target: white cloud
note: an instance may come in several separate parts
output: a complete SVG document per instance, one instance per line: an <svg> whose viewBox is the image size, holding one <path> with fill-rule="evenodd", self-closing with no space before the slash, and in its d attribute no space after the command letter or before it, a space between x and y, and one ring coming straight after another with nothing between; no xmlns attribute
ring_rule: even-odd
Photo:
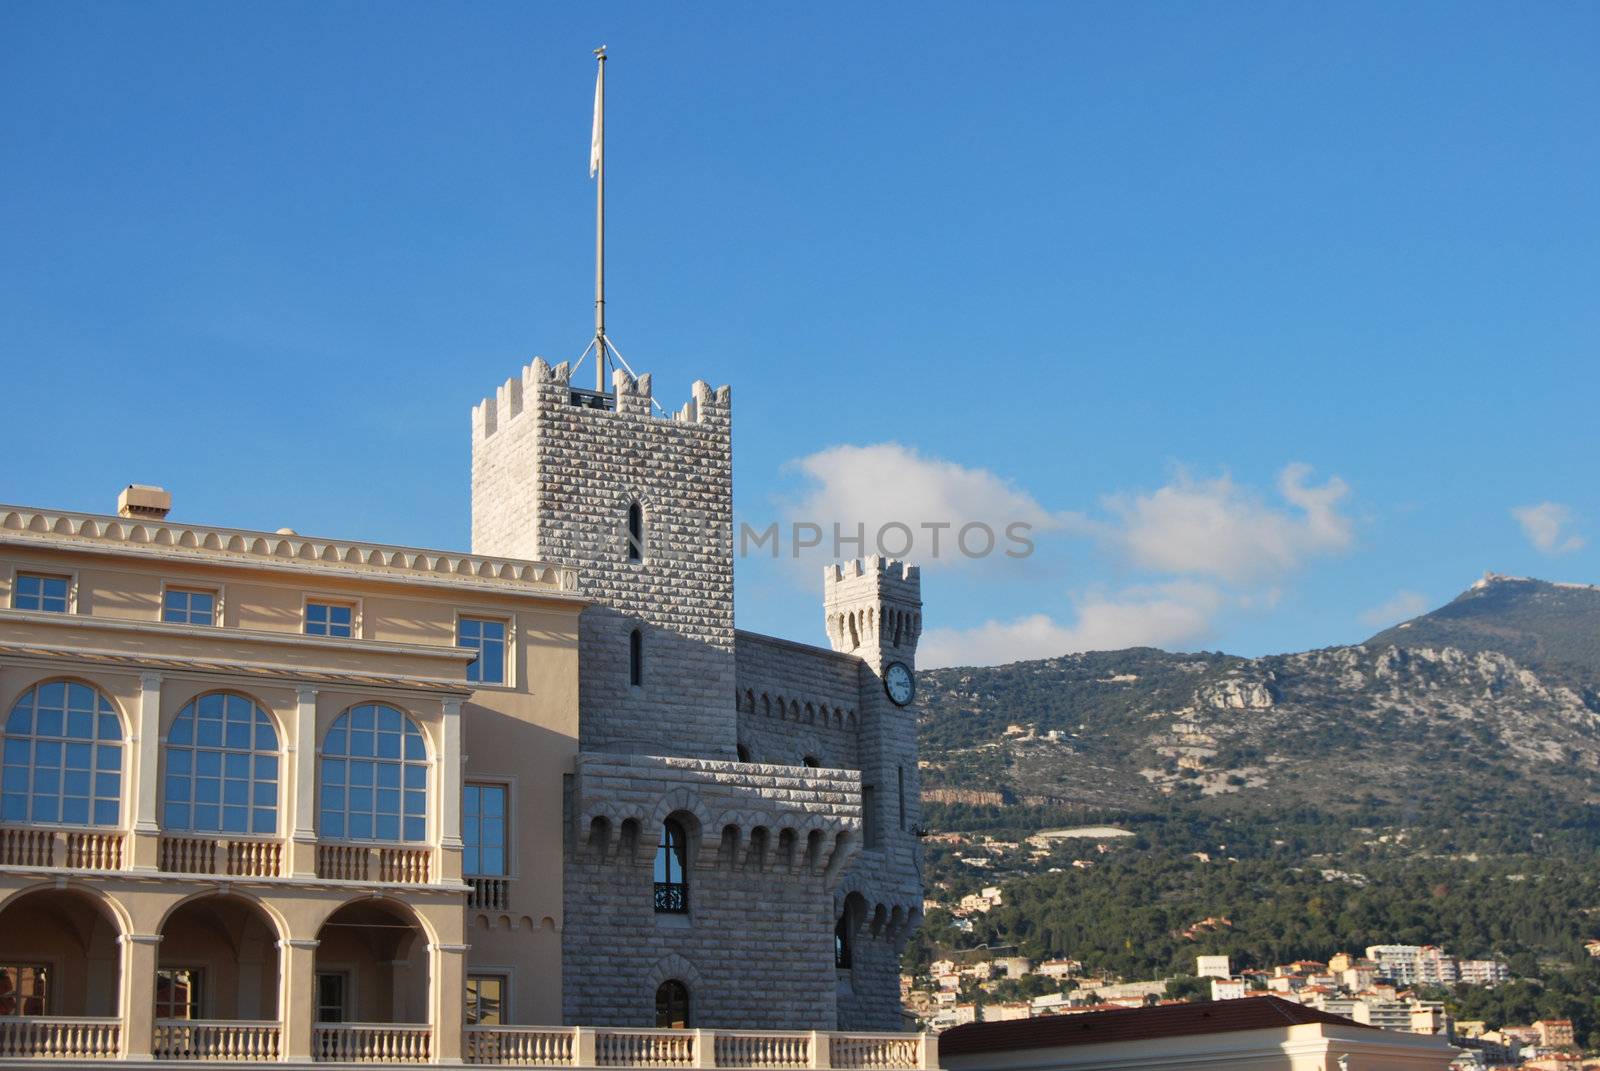
<svg viewBox="0 0 1600 1071"><path fill-rule="evenodd" d="M1570 509L1563 504L1548 501L1536 504L1511 508L1510 514L1521 526L1525 536L1534 547L1545 554L1557 555L1573 552L1585 546L1588 540L1568 530L1572 520Z"/></svg>
<svg viewBox="0 0 1600 1071"><path fill-rule="evenodd" d="M1113 522L1079 520L1078 528L1091 532L1137 567L1172 574L1204 575L1235 584L1259 584L1294 571L1312 557L1344 551L1353 543L1353 523L1337 509L1349 487L1335 476L1320 485L1309 484L1311 467L1297 463L1286 466L1278 476L1278 492L1286 505L1272 504L1226 475L1199 481L1185 473L1169 484L1151 493L1120 493L1104 500Z"/></svg>
<svg viewBox="0 0 1600 1071"><path fill-rule="evenodd" d="M1427 611L1430 607L1430 600L1423 594L1408 590L1399 590L1388 600L1357 615L1362 624L1375 628L1383 628L1415 617Z"/></svg>
<svg viewBox="0 0 1600 1071"><path fill-rule="evenodd" d="M826 535L813 556L832 560L834 524L851 536L863 525L868 541L863 551L848 547L842 557L876 553L878 533L888 524L906 525L915 543L907 552L899 551L906 534L892 529L884 534L884 549L928 567L965 564L975 561L957 546L958 535L965 524L982 523L995 533L995 555L1022 548L1006 538L1007 527L1018 522L1031 526L1033 534L1063 527L1063 519L1044 508L1034 497L996 473L930 457L897 443L834 446L791 462L812 484L786 509L790 522L817 524ZM975 529L966 544L975 551L982 547L987 539Z"/></svg>
<svg viewBox="0 0 1600 1071"><path fill-rule="evenodd" d="M781 556L792 561L793 524L806 522L821 529L821 544L801 554L805 563L877 552L874 536L889 523L908 526L915 542L908 551L886 543L882 550L932 568L974 564L956 545L955 533L977 521L1000 536L992 562L1005 563L1007 525L1025 524L1042 557L1056 552L1041 536L1087 535L1120 564L1139 573L1134 584L1113 591L1093 590L1072 598L1068 607L1041 598L1038 612L1008 620L995 618L968 629L930 628L921 639L919 662L929 666L989 664L1143 645L1183 649L1213 635L1216 618L1225 608L1256 613L1271 611L1290 576L1317 557L1345 551L1354 543L1353 523L1340 509L1349 487L1335 475L1315 484L1310 466L1290 463L1279 472L1274 494L1238 484L1227 474L1202 480L1183 473L1156 490L1110 494L1097 516L1048 509L1026 490L990 470L963 466L893 443L834 446L789 463L807 479L797 498L785 504ZM835 524L849 535L864 527L868 545L835 550L832 535ZM926 525L944 525L936 555Z"/></svg>
<svg viewBox="0 0 1600 1071"><path fill-rule="evenodd" d="M955 665L990 665L1095 650L1115 650L1139 645L1182 649L1211 634L1212 618L1225 602L1223 593L1210 585L1192 582L1176 582L1162 585L1129 587L1113 595L1090 595L1076 600L1076 621L1065 626L1042 612L1006 622L992 620L971 629L928 629L919 643L919 663L930 668Z"/></svg>

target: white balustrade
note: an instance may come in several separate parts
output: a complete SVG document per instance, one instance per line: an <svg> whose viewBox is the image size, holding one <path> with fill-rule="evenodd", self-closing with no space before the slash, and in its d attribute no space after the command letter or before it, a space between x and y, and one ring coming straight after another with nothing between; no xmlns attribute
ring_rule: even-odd
<svg viewBox="0 0 1600 1071"><path fill-rule="evenodd" d="M123 835L119 832L71 831L66 834L65 866L70 869L91 870L122 870L123 846Z"/></svg>
<svg viewBox="0 0 1600 1071"><path fill-rule="evenodd" d="M694 1064L695 1031L659 1029L595 1029L596 1066L625 1067L688 1067Z"/></svg>
<svg viewBox="0 0 1600 1071"><path fill-rule="evenodd" d="M169 872L207 874L215 873L218 842L214 837L176 836L162 835L159 845L159 865L161 870Z"/></svg>
<svg viewBox="0 0 1600 1071"><path fill-rule="evenodd" d="M0 1016L0 1058L113 1059L119 1055L120 1021L114 1018L51 1017L41 1016Z"/></svg>
<svg viewBox="0 0 1600 1071"><path fill-rule="evenodd" d="M276 877L281 875L282 861L282 844L273 840L235 840L204 836L182 835L163 835L160 841L159 864L161 869L168 872L224 875L240 877Z"/></svg>
<svg viewBox="0 0 1600 1071"><path fill-rule="evenodd" d="M152 1051L156 1058L171 1060L243 1062L270 1062L279 1060L281 1029L279 1022L269 1021L194 1020L172 1019L155 1021Z"/></svg>
<svg viewBox="0 0 1600 1071"><path fill-rule="evenodd" d="M326 879L367 882L372 881L397 884L427 884L431 879L433 850L426 847L405 847L323 842L317 846L317 875Z"/></svg>
<svg viewBox="0 0 1600 1071"><path fill-rule="evenodd" d="M938 1067L936 1052L925 1034L717 1030L692 1030L511 1026L466 1026L463 1032L463 1062L479 1065L585 1068L579 1057L593 1040L594 1066L616 1068L710 1067L733 1069L800 1069L820 1065L848 1071L929 1071Z"/></svg>
<svg viewBox="0 0 1600 1071"><path fill-rule="evenodd" d="M576 1055L574 1031L569 1028L504 1026L466 1026L463 1030L463 1056L466 1063L537 1067L568 1066L574 1065Z"/></svg>
<svg viewBox="0 0 1600 1071"><path fill-rule="evenodd" d="M384 847L379 850L378 865L379 881L391 883L425 884L430 880L432 853L430 848L410 848Z"/></svg>
<svg viewBox="0 0 1600 1071"><path fill-rule="evenodd" d="M53 851L55 843L55 835L53 830L28 827L0 827L0 865L13 866L48 867L53 865Z"/></svg>
<svg viewBox="0 0 1600 1071"><path fill-rule="evenodd" d="M470 888L467 899L467 906L472 909L505 910L509 909L509 895L510 881L505 878L475 876L467 878Z"/></svg>
<svg viewBox="0 0 1600 1071"><path fill-rule="evenodd" d="M283 847L281 842L273 840L231 840L226 842L227 874L231 876L248 877L276 877L282 874Z"/></svg>
<svg viewBox="0 0 1600 1071"><path fill-rule="evenodd" d="M720 1068L804 1068L811 1066L811 1036L807 1033L791 1033L764 1031L732 1031L720 1030L715 1032L714 1041L715 1065Z"/></svg>
<svg viewBox="0 0 1600 1071"><path fill-rule="evenodd" d="M314 1024L312 1052L315 1060L326 1062L365 1063L426 1063L431 1061L432 1029L425 1025L358 1023L324 1024Z"/></svg>
<svg viewBox="0 0 1600 1071"><path fill-rule="evenodd" d="M923 1066L925 1048L923 1036L911 1034L841 1034L831 1035L831 1062L833 1068L854 1071L893 1071L900 1069L916 1069Z"/></svg>
<svg viewBox="0 0 1600 1071"><path fill-rule="evenodd" d="M364 881L368 880L368 864L371 850L368 846L330 843L321 843L317 849L317 876L325 879Z"/></svg>

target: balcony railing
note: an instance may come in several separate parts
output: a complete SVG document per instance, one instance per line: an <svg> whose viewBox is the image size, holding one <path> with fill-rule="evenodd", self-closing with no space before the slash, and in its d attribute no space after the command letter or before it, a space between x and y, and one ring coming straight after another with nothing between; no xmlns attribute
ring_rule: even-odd
<svg viewBox="0 0 1600 1071"><path fill-rule="evenodd" d="M467 899L467 906L472 909L509 910L509 898L510 880L502 877L471 876L466 879L471 887Z"/></svg>
<svg viewBox="0 0 1600 1071"><path fill-rule="evenodd" d="M425 847L380 846L362 844L322 843L317 847L317 876L325 879L408 884L425 884L430 881L432 870L432 849Z"/></svg>
<svg viewBox="0 0 1600 1071"><path fill-rule="evenodd" d="M0 827L0 865L15 866L60 867L84 870L114 871L122 869L124 854L124 833L117 831L55 829L21 826Z"/></svg>
<svg viewBox="0 0 1600 1071"><path fill-rule="evenodd" d="M203 836L179 835L162 835L160 843L160 868L167 872L250 877L279 877L282 872L283 848L280 842L273 840L234 840Z"/></svg>
<svg viewBox="0 0 1600 1071"><path fill-rule="evenodd" d="M688 912L688 888L686 884L675 882L655 882L654 887L654 910L659 913L670 913L679 914Z"/></svg>
<svg viewBox="0 0 1600 1071"><path fill-rule="evenodd" d="M938 1067L936 1041L931 1036L919 1034L727 1030L688 1030L513 1026L464 1026L463 1057L468 1064L505 1066L651 1068L704 1067L764 1071L770 1069L833 1068L845 1071L921 1071Z"/></svg>
<svg viewBox="0 0 1600 1071"><path fill-rule="evenodd" d="M575 1065L576 1033L574 1028L546 1027L468 1026L463 1028L463 1057L466 1063L539 1067L563 1067Z"/></svg>
<svg viewBox="0 0 1600 1071"><path fill-rule="evenodd" d="M811 1035L807 1033L781 1033L765 1031L716 1031L713 1044L715 1066L722 1068L796 1068L812 1066L813 1048Z"/></svg>
<svg viewBox="0 0 1600 1071"><path fill-rule="evenodd" d="M0 1058L113 1059L119 1055L121 1024L117 1018L16 1016L0 1018Z"/></svg>
<svg viewBox="0 0 1600 1071"><path fill-rule="evenodd" d="M426 1025L364 1023L318 1024L313 1026L312 1053L316 1061L355 1063L426 1063L431 1061L432 1041L432 1028Z"/></svg>
<svg viewBox="0 0 1600 1071"><path fill-rule="evenodd" d="M693 1031L664 1029L658 1030L597 1029L594 1034L595 1066L622 1067L686 1067L694 1064L696 1035Z"/></svg>
<svg viewBox="0 0 1600 1071"><path fill-rule="evenodd" d="M155 1021L152 1051L155 1058L167 1060L244 1062L276 1062L280 1056L281 1024L273 1021L175 1020Z"/></svg>

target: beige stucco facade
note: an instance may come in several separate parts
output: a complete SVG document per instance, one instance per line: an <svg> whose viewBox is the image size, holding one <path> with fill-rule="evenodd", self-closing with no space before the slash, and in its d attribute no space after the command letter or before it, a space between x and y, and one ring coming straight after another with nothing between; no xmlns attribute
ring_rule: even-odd
<svg viewBox="0 0 1600 1071"><path fill-rule="evenodd" d="M114 820L100 825L17 818L16 801L63 791L58 747L78 747L66 722L10 723L3 740L47 750L7 752L11 815L0 824L0 967L44 971L42 1018L101 1020L79 1044L144 1059L174 1041L157 1005L183 1004L181 1019L273 1024L275 1055L293 1061L364 1043L350 1023L419 1024L429 1060L459 1060L465 979L482 967L501 981L506 1021L555 1023L561 1019L562 870L562 785L577 752L578 597L573 573L537 563L126 518L0 507L0 713L50 707L64 693L115 717L97 730L115 769L96 752L96 803L115 803ZM317 773L324 743L340 718L359 708L400 713L422 751L412 765L425 793L424 821L414 840L326 836L317 820L329 790ZM263 713L272 731L245 746L269 773L251 783L254 828L225 832L170 828L164 819L168 778L175 721L192 703L220 693ZM480 783L504 787L510 812L503 874L463 874L462 786ZM464 679L473 654L456 646L461 614L505 624L505 683L473 686ZM214 597L210 624L163 621L164 591L204 592ZM352 636L306 635L308 601L350 608ZM66 584L67 606L40 610L17 592L42 577ZM370 796L384 807L382 771Z"/></svg>

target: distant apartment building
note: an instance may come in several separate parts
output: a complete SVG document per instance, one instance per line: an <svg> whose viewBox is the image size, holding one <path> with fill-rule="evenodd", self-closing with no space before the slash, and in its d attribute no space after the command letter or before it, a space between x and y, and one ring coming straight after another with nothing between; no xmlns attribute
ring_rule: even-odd
<svg viewBox="0 0 1600 1071"><path fill-rule="evenodd" d="M992 1022L1025 1019L1031 1018L1031 1003L1026 1001L997 1003L985 1005L981 1008L982 1022Z"/></svg>
<svg viewBox="0 0 1600 1071"><path fill-rule="evenodd" d="M1375 983L1378 973L1376 966L1370 963L1358 962L1341 970L1339 976L1340 983L1343 987L1352 992L1359 992L1369 988Z"/></svg>
<svg viewBox="0 0 1600 1071"><path fill-rule="evenodd" d="M1538 1033L1540 1048L1569 1048L1575 1046L1575 1034L1573 1024L1570 1019L1538 1020L1531 1025Z"/></svg>
<svg viewBox="0 0 1600 1071"><path fill-rule="evenodd" d="M1485 959L1481 960L1458 960L1458 980L1463 983L1480 986L1492 986L1510 980L1510 972L1507 964L1498 960Z"/></svg>
<svg viewBox="0 0 1600 1071"><path fill-rule="evenodd" d="M1411 1028L1411 1005L1402 1001L1379 998L1363 998L1355 1002L1350 1016L1354 1021L1389 1030L1409 1032Z"/></svg>
<svg viewBox="0 0 1600 1071"><path fill-rule="evenodd" d="M1056 981L1076 977L1081 973L1083 966L1081 962L1074 959L1053 959L1042 962L1033 972Z"/></svg>
<svg viewBox="0 0 1600 1071"><path fill-rule="evenodd" d="M1249 992L1248 984L1242 979L1221 978L1213 977L1210 982L1211 998L1214 1001L1241 999L1247 996Z"/></svg>
<svg viewBox="0 0 1600 1071"><path fill-rule="evenodd" d="M1459 978L1459 968L1456 960L1437 946L1397 945L1377 945L1366 948L1366 957L1376 963L1379 975L1402 985L1428 984L1439 985L1453 985Z"/></svg>
<svg viewBox="0 0 1600 1071"><path fill-rule="evenodd" d="M1196 957L1196 976L1203 978L1227 979L1232 977L1231 966L1229 957L1225 955L1204 955Z"/></svg>

